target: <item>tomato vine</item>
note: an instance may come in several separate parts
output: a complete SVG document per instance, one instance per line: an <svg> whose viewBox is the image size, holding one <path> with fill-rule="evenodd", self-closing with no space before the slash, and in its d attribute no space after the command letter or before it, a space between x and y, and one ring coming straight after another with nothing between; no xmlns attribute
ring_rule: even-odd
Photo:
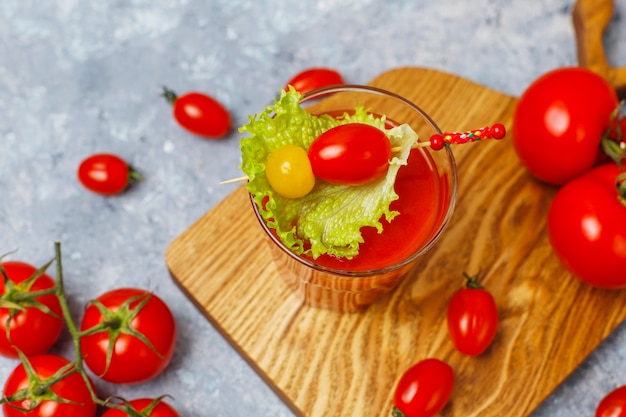
<svg viewBox="0 0 626 417"><path fill-rule="evenodd" d="M56 280L52 287L30 292L23 291L9 295L1 294L0 307L11 310L11 317L24 309L23 305L32 306L46 312L46 307L37 306L36 298L44 296L54 296L58 301L61 317L71 336L73 355L73 360L50 354L27 355L15 345L20 362L7 381L0 403L6 417L29 415L45 402L56 402L60 414L69 413L69 409L73 407L71 416L94 416L97 406L115 410L129 416L140 417L150 416L153 410L167 395L162 395L152 400L152 405L139 412L133 406L133 401L123 400L114 403L111 398L101 399L98 395L96 388L89 376L85 365L83 348L81 344L82 339L103 330L109 339L109 345L113 345L119 332L114 329L120 323L114 312L110 312L108 321L86 329L79 329L72 317L65 289L61 251L61 243L55 242L55 255L53 259L37 270L27 282L34 281L42 275L52 263L56 263ZM134 330L133 335L143 342L158 355L161 355L144 335ZM146 297L132 309L131 316L138 315L147 304L150 297ZM0 263L0 272L4 278L5 288L10 284L10 277ZM73 392L68 391L67 385L72 385ZM27 381L27 387L20 381Z"/></svg>

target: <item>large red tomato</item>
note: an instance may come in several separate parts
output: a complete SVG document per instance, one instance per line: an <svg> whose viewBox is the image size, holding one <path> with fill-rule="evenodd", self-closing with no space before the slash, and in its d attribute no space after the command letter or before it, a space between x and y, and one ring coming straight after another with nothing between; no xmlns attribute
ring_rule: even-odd
<svg viewBox="0 0 626 417"><path fill-rule="evenodd" d="M565 267L579 279L594 286L613 289L626 288L626 206L618 197L616 180L620 170L616 164L608 163L597 167L565 185L557 192L549 208L547 222L549 238L555 253Z"/></svg>
<svg viewBox="0 0 626 417"><path fill-rule="evenodd" d="M62 311L58 298L53 294L39 296L29 302L19 300L26 294L47 289L53 288L55 284L52 278L47 274L43 274L33 281L28 281L38 269L26 263L17 261L8 261L1 264L9 280L6 284L0 279L0 299L5 302L15 303L21 305L23 309L0 308L0 354L12 358L19 357L13 346L17 347L27 356L44 353L57 341L63 326ZM9 323L9 339L6 330L7 323Z"/></svg>
<svg viewBox="0 0 626 417"><path fill-rule="evenodd" d="M81 324L81 332L85 334L79 339L85 363L97 375L107 381L117 383L137 383L146 381L155 377L163 371L173 356L176 338L176 324L171 311L161 299L152 293L140 289L128 288L121 288L103 294L87 306Z"/></svg>
<svg viewBox="0 0 626 417"><path fill-rule="evenodd" d="M556 69L545 74L533 82L520 97L514 114L513 133L513 143L520 160L535 177L550 184L561 185L591 169L598 158L602 134L609 126L611 113L619 106L617 96L611 85L604 78L586 69L573 67Z"/></svg>
<svg viewBox="0 0 626 417"><path fill-rule="evenodd" d="M62 368L70 363L68 359L55 355L45 354L33 356L29 360L38 381L30 378L23 364L18 365L9 376L5 383L3 394L7 397L21 390L29 389L31 393L27 399L2 404L2 409L5 417L93 417L96 413L96 406L92 398L91 393L83 377L76 372L60 380L49 387L45 388L41 381L56 374ZM50 399L52 393L65 401ZM31 406L35 406L29 411L22 411L18 409L28 410ZM33 401L42 400L37 406Z"/></svg>

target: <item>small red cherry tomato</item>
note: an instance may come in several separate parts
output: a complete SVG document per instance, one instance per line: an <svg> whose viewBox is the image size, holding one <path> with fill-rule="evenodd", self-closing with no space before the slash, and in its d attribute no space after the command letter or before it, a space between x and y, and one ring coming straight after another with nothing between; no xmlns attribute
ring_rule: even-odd
<svg viewBox="0 0 626 417"><path fill-rule="evenodd" d="M447 312L447 324L451 339L457 350L464 354L471 355L478 355L484 352L492 342L496 334L498 326L498 310L493 296L478 283L478 275L471 277L466 274L467 282L466 287L457 291L449 301Z"/></svg>
<svg viewBox="0 0 626 417"><path fill-rule="evenodd" d="M597 167L561 187L553 198L548 211L547 222L548 235L555 254L565 268L583 282L600 288L613 289L626 289L626 203L619 198L616 183L620 170L617 164L611 162Z"/></svg>
<svg viewBox="0 0 626 417"><path fill-rule="evenodd" d="M626 417L626 385L625 385L615 389L609 393L602 399L598 405L595 413L595 417Z"/></svg>
<svg viewBox="0 0 626 417"><path fill-rule="evenodd" d="M142 398L129 401L126 405L132 407L132 411L130 412L125 411L115 408L109 408L101 417L131 417L136 415L133 411L142 416L149 417L180 417L180 415L172 406L161 400L157 400L146 398ZM149 413L145 410L153 404L155 404Z"/></svg>
<svg viewBox="0 0 626 417"><path fill-rule="evenodd" d="M319 88L331 85L344 84L343 76L338 72L332 69L326 68L310 68L299 73L290 80L285 88L287 91L290 85L294 87L298 91L303 94Z"/></svg>
<svg viewBox="0 0 626 417"><path fill-rule="evenodd" d="M394 394L394 408L393 413L394 417L432 417L438 414L448 402L454 386L454 372L448 364L438 359L430 358L421 361L409 368L402 376L399 381Z"/></svg>
<svg viewBox="0 0 626 417"><path fill-rule="evenodd" d="M166 99L173 107L173 116L180 126L192 133L203 137L215 139L223 137L230 131L231 125L231 115L223 105L213 98L205 94L197 92L189 92L178 97L175 92L164 87L163 95Z"/></svg>
<svg viewBox="0 0 626 417"><path fill-rule="evenodd" d="M29 284L29 280L38 269L26 263L17 261L6 261L1 264L8 278L7 283L0 281L0 300L20 305L21 309L0 308L0 355L12 358L17 358L19 353L12 347L15 346L27 356L45 353L54 345L60 335L64 322L62 318L62 310L58 298L53 294L39 296L32 300L40 304L40 309L20 298L30 292L35 292L53 288L55 284L53 279L45 273L41 275L33 282ZM7 323L9 332L7 337Z"/></svg>
<svg viewBox="0 0 626 417"><path fill-rule="evenodd" d="M78 178L84 187L93 192L104 195L111 195L120 193L125 190L132 180L142 180L141 176L121 158L112 154L103 153L91 155L81 162L78 171Z"/></svg>
<svg viewBox="0 0 626 417"><path fill-rule="evenodd" d="M515 110L513 124L513 143L518 156L530 173L540 180L550 184L561 185L571 180L592 168L598 159L602 134L609 127L611 113L617 108L618 100L614 88L601 76L585 68L572 67L557 69L544 74L533 82L520 97Z"/></svg>
<svg viewBox="0 0 626 417"><path fill-rule="evenodd" d="M377 180L386 174L391 156L391 149L389 141L385 133L381 130L371 125L360 123L350 123L337 126L326 131L313 141L309 148L308 153L314 175L319 178L330 183L342 185L362 185Z"/></svg>

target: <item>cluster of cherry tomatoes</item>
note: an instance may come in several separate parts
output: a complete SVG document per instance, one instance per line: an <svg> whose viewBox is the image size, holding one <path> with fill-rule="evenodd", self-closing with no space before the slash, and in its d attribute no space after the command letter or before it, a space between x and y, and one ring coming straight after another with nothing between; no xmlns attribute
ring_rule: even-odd
<svg viewBox="0 0 626 417"><path fill-rule="evenodd" d="M0 271L4 278L0 283L0 346L0 355L21 360L3 385L2 411L5 417L95 417L99 406L106 406L103 417L117 417L136 416L141 411L151 409L151 417L180 417L174 408L160 398L144 398L116 403L98 399L95 385L85 371L84 365L102 380L120 384L135 384L153 379L163 371L170 362L174 352L176 339L176 323L168 306L155 294L137 288L119 288L102 294L87 305L79 326L75 325L70 315L67 300L63 291L62 279L55 281L45 272L52 261L40 268L21 261L2 261ZM69 329L77 356L73 362L62 356L48 352L57 342L64 325ZM60 246L58 246L56 262L60 262Z"/></svg>
<svg viewBox="0 0 626 417"><path fill-rule="evenodd" d="M555 255L566 269L583 282L602 289L626 289L626 165L626 118L613 87L602 77L584 68L561 68L546 73L533 82L520 98L514 115L513 138L516 152L528 171L539 180L558 187L549 208L547 219L547 231ZM609 417L626 416L626 385L609 393L597 408L596 417Z"/></svg>
<svg viewBox="0 0 626 417"><path fill-rule="evenodd" d="M476 356L485 352L492 343L496 335L499 321L497 304L492 294L483 287L478 281L480 273L473 276L464 274L467 281L465 287L455 292L448 303L447 314L447 325L450 338L456 349L461 353L472 356ZM448 402L452 394L455 377L454 371L450 365L438 358L428 358L418 362L405 371L398 382L395 391L393 417L432 417L438 414Z"/></svg>
<svg viewBox="0 0 626 417"><path fill-rule="evenodd" d="M204 93L192 91L179 96L171 89L164 87L162 95L172 107L173 117L180 126L189 132L200 137L210 139L221 139L231 131L232 119L230 113L224 105L211 96ZM142 180L142 175L122 158L114 154L108 153L98 153L89 156L82 161L78 169L77 176L81 184L87 189L95 193L103 195L112 195L121 193L129 187L133 182ZM344 84L344 79L340 73L330 68L317 67L307 69L294 76L284 88L292 87L303 94L315 89L330 85ZM286 149L281 154L287 164L292 160L299 161L298 150ZM313 177L308 175L305 168L301 174L304 179L294 181L299 184L298 189L306 188L308 182L314 181Z"/></svg>

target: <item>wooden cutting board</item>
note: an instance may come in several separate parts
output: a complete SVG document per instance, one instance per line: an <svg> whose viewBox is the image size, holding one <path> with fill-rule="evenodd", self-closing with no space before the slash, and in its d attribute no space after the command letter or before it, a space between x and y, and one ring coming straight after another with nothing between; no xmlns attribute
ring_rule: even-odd
<svg viewBox="0 0 626 417"><path fill-rule="evenodd" d="M528 416L610 333L626 316L626 291L602 291L583 284L566 272L552 253L546 232L546 212L556 189L535 181L518 161L510 139L498 142L486 141L454 147L459 171L459 194L457 208L446 234L393 293L361 312L350 314L333 312L304 306L276 273L244 188L240 187L177 237L166 250L166 261L173 278L194 303L298 416L315 417L364 416L389 416L396 382L404 371L415 362L431 356L447 361L456 371L456 383L452 398L440 416L471 417ZM516 99L450 74L422 68L401 68L381 74L370 84L399 93L423 108L445 131L462 131L502 122L510 130ZM452 294L464 284L463 271L473 274L482 268L483 284L493 293L498 303L501 323L494 344L480 357L468 357L456 352L447 335L445 316L447 303Z"/></svg>

